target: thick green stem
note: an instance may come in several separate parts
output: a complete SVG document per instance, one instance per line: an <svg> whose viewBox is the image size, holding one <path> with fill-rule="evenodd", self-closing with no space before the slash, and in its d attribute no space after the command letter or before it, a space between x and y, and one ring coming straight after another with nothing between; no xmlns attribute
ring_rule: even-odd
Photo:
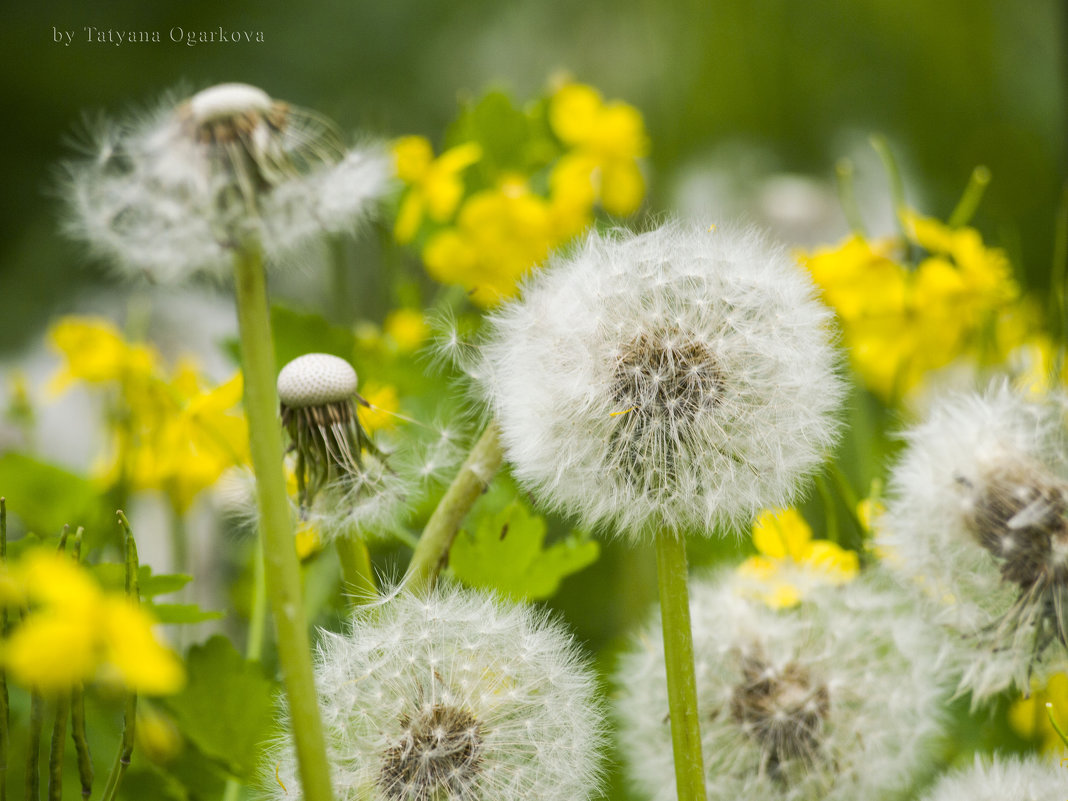
<svg viewBox="0 0 1068 801"><path fill-rule="evenodd" d="M673 749L678 801L706 801L704 766L699 726L694 657L687 580L687 561L684 537L668 532L662 532L656 537L658 579L666 668L670 724Z"/></svg>
<svg viewBox="0 0 1068 801"><path fill-rule="evenodd" d="M986 167L981 165L974 168L966 188L959 202L949 217L947 222L948 226L954 228L963 226L968 224L978 207L986 188L989 184L992 176L990 170Z"/></svg>
<svg viewBox="0 0 1068 801"><path fill-rule="evenodd" d="M49 801L62 801L63 762L66 742L66 728L67 720L70 710L70 694L62 693L57 696L55 706L55 718L49 755L49 766L48 797Z"/></svg>
<svg viewBox="0 0 1068 801"><path fill-rule="evenodd" d="M338 537L334 542L341 566L343 591L348 597L353 607L366 603L378 594L367 545L353 532Z"/></svg>
<svg viewBox="0 0 1068 801"><path fill-rule="evenodd" d="M237 251L234 263L237 307L245 381L245 404L249 427L250 449L256 479L267 592L275 622L278 655L285 687L304 798L308 801L328 801L332 798L331 779L320 718L301 592L301 578L284 475L281 430L278 420L274 352L262 256L258 248L251 245Z"/></svg>
<svg viewBox="0 0 1068 801"><path fill-rule="evenodd" d="M491 421L476 444L430 518L417 545L408 569L405 582L411 591L421 591L432 586L447 561L449 550L465 516L486 488L499 468L503 457L498 426Z"/></svg>

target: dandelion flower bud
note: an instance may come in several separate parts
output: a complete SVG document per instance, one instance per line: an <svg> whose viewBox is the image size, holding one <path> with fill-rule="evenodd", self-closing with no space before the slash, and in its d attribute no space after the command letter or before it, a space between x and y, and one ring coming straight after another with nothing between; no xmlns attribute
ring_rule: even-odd
<svg viewBox="0 0 1068 801"><path fill-rule="evenodd" d="M97 253L129 271L163 281L180 280L197 271L227 266L233 247L253 238L271 258L286 254L316 235L348 231L365 215L371 202L382 193L389 175L389 159L375 148L347 150L333 124L313 113L273 99L259 88L230 82L208 88L179 103L170 102L149 116L104 129L97 137L91 158L67 165L66 191L71 214L67 229Z"/></svg>
<svg viewBox="0 0 1068 801"><path fill-rule="evenodd" d="M834 414L843 395L829 329L829 311L816 300L813 284L781 248L770 246L757 231L714 230L670 224L647 234L593 234L568 257L557 257L524 288L523 301L509 305L493 317L493 331L477 371L501 428L503 441L516 476L548 504L580 516L586 524L610 526L635 539L659 528L706 530L743 526L762 508L789 505L805 475L815 469L836 437Z"/></svg>
<svg viewBox="0 0 1068 801"><path fill-rule="evenodd" d="M356 530L365 535L372 529L389 522L398 509L406 491L405 483L387 464L385 454L377 448L359 421L356 405L370 406L357 393L357 373L347 361L329 354L314 353L303 355L285 365L278 375L277 385L282 423L289 436L293 456L299 509L302 519L314 521L327 537Z"/></svg>
<svg viewBox="0 0 1068 801"><path fill-rule="evenodd" d="M907 447L892 472L887 510L877 528L888 566L924 595L937 619L952 631L962 668L961 690L971 690L976 702L1013 684L1026 693L1032 671L1045 676L1068 663L1068 445L1063 400L1031 400L1001 385L981 394L951 395L933 404L927 419L905 432Z"/></svg>
<svg viewBox="0 0 1068 801"><path fill-rule="evenodd" d="M529 607L505 605L493 597L453 588L439 590L425 599L405 592L357 615L348 634L325 634L320 646L316 679L337 798L358 798L374 801L580 801L597 794L604 726L593 675L581 662L569 635ZM291 749L286 749L269 763L287 792L270 777L277 801L297 801L300 796Z"/></svg>
<svg viewBox="0 0 1068 801"><path fill-rule="evenodd" d="M945 776L926 794L922 797L922 801L1003 801L1008 798L1017 801L1063 801L1065 794L1065 771L1064 767L1041 761L1034 757L994 758L987 764L977 755L973 766Z"/></svg>
<svg viewBox="0 0 1068 801"><path fill-rule="evenodd" d="M838 801L880 797L905 788L923 763L940 728L936 637L891 588L881 588L862 578L844 587L816 589L796 608L773 610L759 600L746 598L738 584L723 575L720 580L693 582L691 600L698 708L709 801L745 798ZM623 656L615 679L620 688L616 711L621 724L620 738L631 777L648 798L667 801L676 798L663 647L655 626L638 638L635 650Z"/></svg>

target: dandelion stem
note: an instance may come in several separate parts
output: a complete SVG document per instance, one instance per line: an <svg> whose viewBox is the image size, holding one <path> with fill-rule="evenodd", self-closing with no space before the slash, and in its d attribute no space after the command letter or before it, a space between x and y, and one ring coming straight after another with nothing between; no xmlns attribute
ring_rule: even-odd
<svg viewBox="0 0 1068 801"><path fill-rule="evenodd" d="M137 694L128 691L125 696L122 733L119 748L105 784L101 801L113 801L132 757L136 724ZM125 591L128 599L134 603L140 603L140 596L138 575L139 561L135 540L125 514L121 510L116 512L117 518L124 537L125 560Z"/></svg>
<svg viewBox="0 0 1068 801"><path fill-rule="evenodd" d="M856 202L854 188L854 167L852 161L846 158L841 158L835 166L836 176L836 181L840 205L852 233L859 237L864 237L866 233L862 217Z"/></svg>
<svg viewBox="0 0 1068 801"><path fill-rule="evenodd" d="M368 549L363 540L353 532L344 534L336 539L335 544L342 570L343 589L347 593L353 608L374 598L377 592Z"/></svg>
<svg viewBox="0 0 1068 801"><path fill-rule="evenodd" d="M684 537L668 532L662 532L656 537L658 582L665 655L670 721L678 801L706 801L705 778L698 717L695 669L687 580L687 560Z"/></svg>
<svg viewBox="0 0 1068 801"><path fill-rule="evenodd" d="M903 180L896 160L885 137L880 134L870 136L870 143L877 153L887 174L890 186L890 193L896 219L906 253L906 261L912 263L912 250L905 220L905 215L907 208Z"/></svg>
<svg viewBox="0 0 1068 801"><path fill-rule="evenodd" d="M464 518L500 467L503 456L497 423L491 421L473 448L429 520L417 545L408 569L405 582L414 592L433 586L438 575L447 562L449 550Z"/></svg>
<svg viewBox="0 0 1068 801"><path fill-rule="evenodd" d="M48 797L49 801L62 801L63 758L65 750L67 718L70 712L70 694L64 692L57 695L55 706L55 718L49 755L49 766Z"/></svg>
<svg viewBox="0 0 1068 801"><path fill-rule="evenodd" d="M989 169L985 166L979 165L973 169L968 183L960 200L946 222L950 228L965 226L972 218L992 177Z"/></svg>
<svg viewBox="0 0 1068 801"><path fill-rule="evenodd" d="M26 801L38 801L40 780L39 773L39 750L43 724L44 708L44 701L38 693L31 693L31 700L26 768Z"/></svg>
<svg viewBox="0 0 1068 801"><path fill-rule="evenodd" d="M841 540L838 513L834 498L823 475L816 475L815 484L824 509L826 539L841 546Z"/></svg>
<svg viewBox="0 0 1068 801"><path fill-rule="evenodd" d="M266 585L276 628L278 654L288 701L304 797L308 801L326 801L332 798L331 780L315 687L301 591L301 580L284 477L281 429L278 421L273 339L270 325L265 276L261 251L251 244L237 250L234 262L237 309L245 378L245 403L249 426L250 448L256 478Z"/></svg>

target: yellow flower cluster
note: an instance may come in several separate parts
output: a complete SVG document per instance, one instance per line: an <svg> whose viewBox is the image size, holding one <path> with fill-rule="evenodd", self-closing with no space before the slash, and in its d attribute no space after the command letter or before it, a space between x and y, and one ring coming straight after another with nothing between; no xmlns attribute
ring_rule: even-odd
<svg viewBox="0 0 1068 801"><path fill-rule="evenodd" d="M826 540L813 540L811 528L797 510L791 508L783 510L766 510L759 515L754 524L752 534L753 543L761 555L747 558L737 569L738 586L742 592L763 602L772 609L789 608L799 604L808 590L814 586L827 584L838 585L851 581L858 574L859 566L857 554Z"/></svg>
<svg viewBox="0 0 1068 801"><path fill-rule="evenodd" d="M104 592L86 569L67 556L39 548L29 552L0 575L0 598L6 606L28 610L0 649L0 660L15 682L42 693L63 691L90 681L118 684L146 694L169 694L181 689L185 674L177 656L158 642L152 631L154 619L124 594Z"/></svg>
<svg viewBox="0 0 1068 801"><path fill-rule="evenodd" d="M903 214L905 242L889 239L872 241L855 234L839 245L807 254L803 259L827 302L838 312L854 367L868 388L888 402L895 403L923 381L926 374L964 357L978 364L1003 361L1022 341L1029 324L1019 304L1020 292L1003 251L985 246L978 231L968 227L952 227L909 211ZM915 265L906 263L900 252L903 244L924 253Z"/></svg>
<svg viewBox="0 0 1068 801"><path fill-rule="evenodd" d="M213 485L227 468L247 462L247 423L239 407L243 386L239 373L222 385L209 387L191 360L181 360L170 372L164 368L159 354L147 344L127 343L111 322L97 318L66 317L50 329L50 339L65 361L51 383L52 391L61 392L78 382L108 391L111 403L109 424L113 443L110 454L96 472L107 487L122 485L134 490L161 490L178 512L185 512L199 492Z"/></svg>
<svg viewBox="0 0 1068 801"><path fill-rule="evenodd" d="M1008 712L1008 719L1011 726L1021 737L1039 743L1045 752L1062 753L1067 749L1049 719L1046 704L1051 703L1053 716L1063 728L1068 721L1068 674L1057 673L1051 676L1044 687L1034 686L1029 697L1020 699L1013 703Z"/></svg>
<svg viewBox="0 0 1068 801"><path fill-rule="evenodd" d="M592 222L595 206L615 215L630 215L640 207L646 188L638 161L647 155L649 144L640 112L621 101L606 102L595 88L570 82L556 89L547 101L548 126L554 139L549 144L528 142L527 150L551 149L557 156L526 171L495 169L483 164L483 148L478 142L466 141L434 157L430 143L423 137L405 137L394 145L397 174L406 185L395 223L395 238L402 243L414 242L429 219L421 251L428 272L440 282L468 287L474 301L485 308L513 296L521 276L545 259L549 252L579 234ZM465 171L474 164L482 168L481 185L464 179ZM529 128L536 130L533 118L528 115ZM535 187L548 185L544 193Z"/></svg>

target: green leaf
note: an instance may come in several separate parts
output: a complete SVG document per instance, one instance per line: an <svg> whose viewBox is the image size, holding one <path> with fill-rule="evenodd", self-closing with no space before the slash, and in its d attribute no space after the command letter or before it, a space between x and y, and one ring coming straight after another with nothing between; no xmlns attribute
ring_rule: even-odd
<svg viewBox="0 0 1068 801"><path fill-rule="evenodd" d="M525 171L527 158L531 143L532 133L530 121L525 114L514 106L510 97L502 91L490 91L476 102L467 106L450 129L448 139L451 144L470 141L477 142L482 148L483 153L480 169L487 170L492 174L508 169Z"/></svg>
<svg viewBox="0 0 1068 801"><path fill-rule="evenodd" d="M449 562L454 575L462 582L473 587L494 589L515 600L545 599L555 594L563 578L584 568L596 560L599 554L598 543L576 532L547 548L543 548L547 527L543 518L530 512L518 501L514 501L498 512L486 516L477 522L474 532L462 531L450 550Z"/></svg>
<svg viewBox="0 0 1068 801"><path fill-rule="evenodd" d="M271 307L271 322L274 335L276 363L279 368L301 355L312 352L332 354L351 362L355 348L355 335L348 329L334 325L318 314L299 312L277 304Z"/></svg>
<svg viewBox="0 0 1068 801"><path fill-rule="evenodd" d="M187 655L188 682L182 692L168 699L166 703L183 734L205 754L220 762L237 777L246 781L254 778L262 745L275 733L275 684L264 675L259 664L246 661L223 636L215 636L202 645L192 646Z"/></svg>
<svg viewBox="0 0 1068 801"><path fill-rule="evenodd" d="M156 596L169 594L182 589L188 582L192 580L192 576L183 574L153 574L150 565L140 565L138 572L138 584L142 598L151 598ZM118 563L101 563L91 566L91 570L106 589L121 590L125 587L125 565Z"/></svg>
<svg viewBox="0 0 1068 801"><path fill-rule="evenodd" d="M24 522L27 528L48 536L59 532L64 524L85 527L89 546L107 541L102 536L117 536L112 511L106 508L98 488L84 477L52 464L34 459L21 453L13 452L0 456L0 495L6 496L8 511Z"/></svg>
<svg viewBox="0 0 1068 801"><path fill-rule="evenodd" d="M149 612L161 623L168 624L193 624L223 618L223 612L202 610L196 604L157 604L150 602L146 602L142 605Z"/></svg>

